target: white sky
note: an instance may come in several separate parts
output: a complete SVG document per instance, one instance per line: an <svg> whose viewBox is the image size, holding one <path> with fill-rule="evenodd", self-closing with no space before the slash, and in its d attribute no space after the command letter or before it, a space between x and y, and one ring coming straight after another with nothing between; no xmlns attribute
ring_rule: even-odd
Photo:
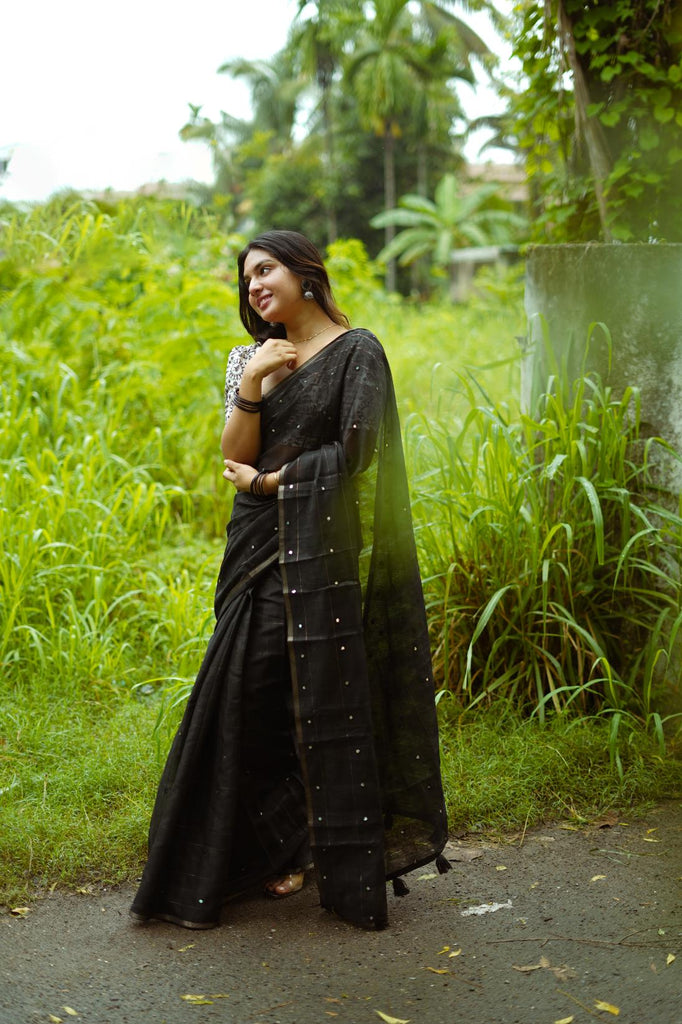
<svg viewBox="0 0 682 1024"><path fill-rule="evenodd" d="M12 200L40 200L59 188L132 190L149 181L213 180L209 151L205 143L182 143L177 133L189 117L189 103L202 104L202 113L215 119L221 108L237 116L249 116L248 87L216 72L218 65L231 58L267 59L284 45L288 28L297 9L296 0L119 0L105 4L97 0L7 0L0 15L0 156L11 154L9 174L0 182L0 197ZM467 109L490 103L481 89L474 92L464 85L460 92ZM476 28L491 45L493 36L478 23ZM473 26L473 17L462 15Z"/></svg>

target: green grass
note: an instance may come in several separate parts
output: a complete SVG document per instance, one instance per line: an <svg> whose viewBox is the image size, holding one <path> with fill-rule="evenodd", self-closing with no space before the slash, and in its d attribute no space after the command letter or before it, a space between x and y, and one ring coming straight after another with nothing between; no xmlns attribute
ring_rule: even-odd
<svg viewBox="0 0 682 1024"><path fill-rule="evenodd" d="M571 391L547 393L535 415L514 415L503 405L493 403L476 384L462 378L463 427L457 432L445 420L414 416L408 424L408 463L416 469L413 488L415 520L422 561L436 672L441 686L471 705L503 700L542 719L548 714L608 717L610 758L618 771L623 736L640 727L649 728L664 752L666 723L675 729L679 716L662 712L678 700L681 668L677 640L682 619L682 595L677 567L682 531L678 502L657 485L655 471L662 455L678 459L662 439L640 437L638 394L633 390L617 398L595 378L586 375Z"/></svg>
<svg viewBox="0 0 682 1024"><path fill-rule="evenodd" d="M54 697L49 703L21 690L15 696L14 707L3 714L3 739L0 754L2 800L0 804L0 858L2 881L0 899L6 902L28 899L32 891L56 885L83 886L90 882L107 883L128 879L138 871L144 855L150 805L159 772L159 753L151 737L157 711L151 704L126 698L74 702Z"/></svg>
<svg viewBox="0 0 682 1024"><path fill-rule="evenodd" d="M568 819L578 825L608 810L641 806L682 794L682 761L660 754L656 743L643 732L634 733L623 755L623 776L614 772L608 753L608 725L599 721L555 719L543 725L536 719L523 718L502 703L483 711L466 713L453 701L451 706L441 704L442 771L451 829L460 832L493 832L514 831L551 821Z"/></svg>
<svg viewBox="0 0 682 1024"><path fill-rule="evenodd" d="M0 210L0 542L0 900L20 903L36 890L134 878L141 868L154 789L179 711L173 700L193 680L212 626L212 598L231 501L218 447L227 351L245 338L237 313L233 259L243 240L221 234L210 214L178 204L130 203L104 210L70 195L23 213ZM468 306L404 302L385 294L358 242L339 242L328 260L341 308L381 337L390 358L406 432L408 467L438 679L448 693L441 701L444 772L453 827L499 829L658 798L679 791L679 765L670 733L664 735L660 680L668 625L677 620L679 595L670 578L657 590L644 579L656 546L675 556L679 525L675 511L660 515L634 485L644 466L632 457L629 413L595 398L586 420L582 406L550 402L541 419L523 419L518 411L519 348L515 337L524 333L520 281L492 276ZM616 579L622 595L644 596L628 627L651 631L652 641L626 678L594 630L591 666L571 658L580 630ZM520 669L534 659L545 671L534 691ZM560 623L568 644L537 642ZM615 451L621 478L598 476ZM538 616L559 601L568 614ZM525 705L537 715L525 721L518 710ZM639 538L625 529L625 511ZM452 711L474 701L474 710Z"/></svg>
<svg viewBox="0 0 682 1024"><path fill-rule="evenodd" d="M14 712L5 716L1 754L3 799L0 805L0 901L14 907L53 885L74 889L135 879L143 867L150 810L162 764L167 736L158 747L153 738L158 708L155 700L119 696L115 701L81 703L75 716L72 701L55 700L49 705L20 692ZM453 831L492 834L522 830L548 821L569 819L575 826L613 807L621 810L682 794L682 762L662 757L644 733L636 735L627 750L622 780L610 768L604 724L588 721L556 721L546 725L495 709L471 716L449 702L441 702L442 767L450 825Z"/></svg>

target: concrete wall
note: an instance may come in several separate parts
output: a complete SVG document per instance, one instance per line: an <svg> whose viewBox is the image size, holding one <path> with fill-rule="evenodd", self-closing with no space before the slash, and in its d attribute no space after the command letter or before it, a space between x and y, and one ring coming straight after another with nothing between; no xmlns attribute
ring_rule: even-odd
<svg viewBox="0 0 682 1024"><path fill-rule="evenodd" d="M596 370L619 396L633 384L641 389L643 435L661 435L682 454L682 244L625 245L596 243L585 245L534 246L527 254L525 305L529 327L529 348L522 370L522 397L525 407L531 411L547 383L555 359L563 378L571 382L588 370ZM664 472L671 491L682 491L682 467L670 460ZM586 351L591 324L604 323L611 334L611 363L605 331L595 327Z"/></svg>

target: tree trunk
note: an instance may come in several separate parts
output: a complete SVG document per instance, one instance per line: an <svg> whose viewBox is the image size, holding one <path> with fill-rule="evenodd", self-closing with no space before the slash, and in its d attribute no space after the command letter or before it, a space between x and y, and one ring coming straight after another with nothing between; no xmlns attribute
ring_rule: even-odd
<svg viewBox="0 0 682 1024"><path fill-rule="evenodd" d="M394 209L396 204L395 158L394 149L394 137L391 122L386 122L384 137L384 197L386 210ZM391 260L386 264L385 285L387 291L392 292L396 290L396 269L395 260ZM395 226L389 223L385 228L385 245L389 244L395 236Z"/></svg>
<svg viewBox="0 0 682 1024"><path fill-rule="evenodd" d="M327 233L327 245L332 244L338 238L338 228L336 214L336 203L337 195L336 184L337 180L336 175L334 139L329 106L329 91L327 88L323 93L322 106L325 144L327 184L325 203L326 209Z"/></svg>
<svg viewBox="0 0 682 1024"><path fill-rule="evenodd" d="M604 190L604 183L611 169L610 160L599 122L586 113L591 100L584 72L576 51L572 22L565 11L563 3L558 3L558 22L561 40L564 45L573 77L576 129L576 133L585 140L593 179L603 237L608 242L612 242L613 238L607 223Z"/></svg>
<svg viewBox="0 0 682 1024"><path fill-rule="evenodd" d="M417 159L417 194L426 197L428 194L428 176L427 149L425 143L418 148Z"/></svg>
<svg viewBox="0 0 682 1024"><path fill-rule="evenodd" d="M419 147L417 155L417 193L425 198L428 194L428 179L427 146L424 144ZM417 295L421 292L422 283L425 279L425 261L423 257L420 257L410 265L410 276L411 290L413 294Z"/></svg>

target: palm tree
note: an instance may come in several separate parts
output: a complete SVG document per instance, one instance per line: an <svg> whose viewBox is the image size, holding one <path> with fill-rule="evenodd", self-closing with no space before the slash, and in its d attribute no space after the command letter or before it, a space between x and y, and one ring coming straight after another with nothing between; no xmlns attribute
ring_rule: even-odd
<svg viewBox="0 0 682 1024"><path fill-rule="evenodd" d="M426 166L428 143L431 139L447 137L454 119L463 119L464 115L457 93L451 88L453 79L476 84L471 62L476 61L491 71L497 59L482 39L464 21L447 11L443 6L465 6L467 10L488 10L495 24L501 17L487 0L442 0L439 4L431 0L420 0L420 30L428 41L423 63L426 70L416 102L415 114L418 133L427 144L419 146L417 192L427 195L427 180ZM443 90L443 84L451 87Z"/></svg>
<svg viewBox="0 0 682 1024"><path fill-rule="evenodd" d="M348 6L345 0L299 0L299 9L291 29L286 48L293 66L303 81L313 84L320 98L318 110L321 116L324 145L326 178L325 201L327 216L327 239L329 245L337 236L336 204L337 198L337 182L334 126L333 121L333 87L342 63L344 45L357 30L362 21L356 8Z"/></svg>
<svg viewBox="0 0 682 1024"><path fill-rule="evenodd" d="M210 148L215 180L213 188L218 194L235 195L239 192L243 175L238 161L234 157L240 145L249 139L253 132L253 124L222 112L219 122L201 115L201 106L190 104L190 119L180 130L179 134L182 141L200 141L206 143Z"/></svg>
<svg viewBox="0 0 682 1024"><path fill-rule="evenodd" d="M226 73L235 78L243 78L248 82L251 92L254 128L262 132L271 132L280 149L284 149L290 142L304 82L294 73L289 55L283 50L270 59L253 61L240 58L230 60L218 67L218 73Z"/></svg>
<svg viewBox="0 0 682 1024"><path fill-rule="evenodd" d="M420 188L426 188L426 154L431 133L436 125L447 140L452 119L460 111L450 85L455 78L473 81L470 61L473 55L486 60L491 54L481 39L461 21L442 9L440 4L423 0L417 13L413 14L408 0L372 0L374 17L368 21L355 53L347 66L347 76L354 88L362 122L382 135L384 142L384 210L394 209L396 202L394 140L409 127L420 136ZM386 274L386 287L391 291L395 286L395 265L389 259ZM389 218L385 223L385 246L389 247L394 234L394 225Z"/></svg>
<svg viewBox="0 0 682 1024"><path fill-rule="evenodd" d="M450 7L462 7L469 12L486 11L494 28L502 34L508 29L509 18L500 12L494 3L489 0L431 0L420 0L420 8L425 21L431 26L432 31L436 33L446 26L454 30L461 41L464 51L470 56L475 55L485 64L494 64L496 59L487 46L468 24L444 9Z"/></svg>
<svg viewBox="0 0 682 1024"><path fill-rule="evenodd" d="M408 0L373 0L374 17L368 22L358 48L347 69L348 78L354 89L362 124L382 136L384 149L384 205L387 210L395 206L396 198L395 171L395 139L401 132L401 124L409 118L419 83L418 58L415 49L414 20L408 8ZM395 267L393 261L388 260L386 272L386 288L395 291ZM389 246L394 234L394 225L388 222L385 227L385 244Z"/></svg>
<svg viewBox="0 0 682 1024"><path fill-rule="evenodd" d="M455 281L452 254L457 247L492 245L509 243L526 224L525 219L511 210L500 206L499 186L493 183L481 185L467 191L463 190L455 175L446 173L437 186L432 200L414 193L401 196L399 207L379 213L371 222L373 227L385 227L388 223L403 228L381 251L378 258L385 262L399 257L400 265L409 265L421 257L429 255L436 266L450 269L452 287Z"/></svg>
<svg viewBox="0 0 682 1024"><path fill-rule="evenodd" d="M467 64L457 65L453 63L446 38L440 37L432 43L423 47L422 69L413 101L412 116L412 131L415 137L417 152L417 171L416 192L427 195L429 159L434 153L445 150L452 156L452 142L451 133L453 121L464 116L458 96L449 84L454 77L473 83L473 75Z"/></svg>

